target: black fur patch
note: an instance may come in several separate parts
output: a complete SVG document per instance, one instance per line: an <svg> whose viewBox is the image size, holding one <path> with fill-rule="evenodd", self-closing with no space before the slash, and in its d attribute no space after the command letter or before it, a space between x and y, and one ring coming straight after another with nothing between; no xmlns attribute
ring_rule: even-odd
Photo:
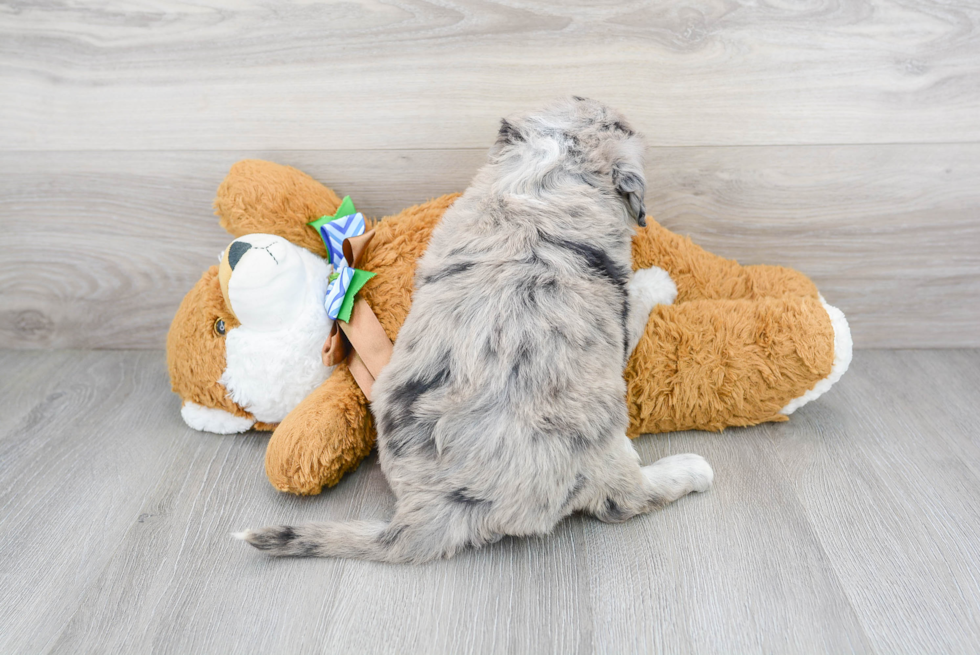
<svg viewBox="0 0 980 655"><path fill-rule="evenodd" d="M563 239L542 234L541 238L546 242L561 248L569 250L581 256L591 270L599 275L607 278L616 285L625 289L628 280L629 272L610 258L606 252L589 244Z"/></svg>
<svg viewBox="0 0 980 655"><path fill-rule="evenodd" d="M425 277L421 280L422 284L427 284L441 280L467 271L474 266L474 262L463 262L451 265L429 276Z"/></svg>
<svg viewBox="0 0 980 655"><path fill-rule="evenodd" d="M639 173L623 169L622 165L614 165L612 176L614 185L631 215L635 218L637 224L642 227L646 225L646 217L644 200L645 190L645 182Z"/></svg>
<svg viewBox="0 0 980 655"><path fill-rule="evenodd" d="M391 547L401 536L406 528L405 524L396 526L392 524L385 528L377 538L377 543L384 547Z"/></svg>
<svg viewBox="0 0 980 655"><path fill-rule="evenodd" d="M446 255L450 258L463 254L474 254L471 250L469 245L465 245L454 248Z"/></svg>
<svg viewBox="0 0 980 655"><path fill-rule="evenodd" d="M583 452L589 449L599 440L589 439L582 431L571 431L566 436L573 449L579 452Z"/></svg>
<svg viewBox="0 0 980 655"><path fill-rule="evenodd" d="M482 353L484 358L488 360L494 360L498 357L498 353L491 340L488 339L483 346Z"/></svg>
<svg viewBox="0 0 980 655"><path fill-rule="evenodd" d="M275 528L270 528L266 530L253 534L248 540L251 545L261 550L267 550L284 547L296 539L296 534L294 530L291 526L280 526Z"/></svg>
<svg viewBox="0 0 980 655"><path fill-rule="evenodd" d="M628 136L632 136L635 134L634 131L627 127L619 121L617 121L612 124L614 129L620 132L624 133Z"/></svg>
<svg viewBox="0 0 980 655"><path fill-rule="evenodd" d="M487 505L491 504L491 501L473 496L467 487L462 487L453 491L448 495L448 499L452 502L472 506Z"/></svg>
<svg viewBox="0 0 980 655"><path fill-rule="evenodd" d="M436 447L432 433L433 423L424 423L409 417L412 426L400 427L387 433L389 435L386 442L391 455L395 457L402 457L411 450L432 454L436 453Z"/></svg>
<svg viewBox="0 0 980 655"><path fill-rule="evenodd" d="M627 323L628 311L628 297L626 289L629 275L629 271L619 265L610 258L607 253L586 243L562 239L541 234L542 240L558 247L569 250L583 257L589 269L600 276L608 279L615 285L620 301L620 321L623 332L623 342L624 362L628 357L628 327Z"/></svg>
<svg viewBox="0 0 980 655"><path fill-rule="evenodd" d="M629 300L628 295L624 293L622 300L620 314L620 320L623 332L623 336L624 368L628 361L630 353L628 350L629 342L629 328L628 324L629 306Z"/></svg>
<svg viewBox="0 0 980 655"><path fill-rule="evenodd" d="M444 385L450 380L450 372L448 366L444 365L433 374L425 379L415 378L404 384L396 388L392 394L391 400L392 404L398 405L402 405L409 409L419 396L429 391Z"/></svg>
<svg viewBox="0 0 980 655"><path fill-rule="evenodd" d="M448 383L451 375L448 362L426 379L416 378L395 388L391 394L387 408L378 418L380 431L389 436L386 442L393 456L403 456L411 447L434 451L435 445L432 436L432 425L421 421L413 415L412 408L417 399L425 393L441 387Z"/></svg>
<svg viewBox="0 0 980 655"><path fill-rule="evenodd" d="M545 414L538 419L537 430L532 436L533 441L544 439L549 441L558 440L565 442L575 451L582 452L589 450L595 445L604 441L599 435L589 435L582 431L578 425L571 423L562 416Z"/></svg>
<svg viewBox="0 0 980 655"><path fill-rule="evenodd" d="M579 180L583 183L593 188L597 189L601 189L601 185L598 180L600 179L599 176L588 172L584 172L577 176Z"/></svg>
<svg viewBox="0 0 980 655"><path fill-rule="evenodd" d="M603 519L610 522L619 522L624 520L629 517L626 512L611 498L607 498L603 512Z"/></svg>
<svg viewBox="0 0 980 655"><path fill-rule="evenodd" d="M544 261L536 251L532 250L521 260L521 263L526 264L530 266L539 266L545 263Z"/></svg>
<svg viewBox="0 0 980 655"><path fill-rule="evenodd" d="M502 119L498 135L497 143L502 144L511 144L517 142L524 142L525 138L515 126L505 119Z"/></svg>

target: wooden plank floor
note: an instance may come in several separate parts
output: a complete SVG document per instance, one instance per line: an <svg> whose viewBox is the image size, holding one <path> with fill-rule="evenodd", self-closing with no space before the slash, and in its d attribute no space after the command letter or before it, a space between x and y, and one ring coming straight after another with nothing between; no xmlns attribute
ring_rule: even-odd
<svg viewBox="0 0 980 655"><path fill-rule="evenodd" d="M570 652L583 653L974 652L980 641L980 407L980 350L934 351L858 351L848 375L827 396L797 412L790 422L716 434L686 433L642 437L635 443L645 461L689 450L705 455L717 470L714 489L618 526L574 516L545 539L513 540L420 567L323 560L272 560L228 537L230 531L271 522L384 516L393 500L374 458L319 498L278 495L265 480L262 465L266 437L256 434L222 437L192 432L181 423L159 351L0 351L0 653L158 652L163 653L429 653Z"/></svg>

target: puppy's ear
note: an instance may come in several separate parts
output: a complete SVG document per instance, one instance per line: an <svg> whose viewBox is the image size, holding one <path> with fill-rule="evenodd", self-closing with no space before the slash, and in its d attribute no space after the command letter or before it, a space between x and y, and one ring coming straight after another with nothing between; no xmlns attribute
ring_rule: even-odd
<svg viewBox="0 0 980 655"><path fill-rule="evenodd" d="M506 147L518 142L524 142L525 138L518 127L506 119L502 119L501 124L496 141L490 151L490 157L493 158L499 155Z"/></svg>
<svg viewBox="0 0 980 655"><path fill-rule="evenodd" d="M498 145L509 145L518 142L526 141L517 126L516 126L506 119L502 119L496 143Z"/></svg>
<svg viewBox="0 0 980 655"><path fill-rule="evenodd" d="M616 190L621 196L630 216L641 228L646 226L646 217L644 200L646 184L643 170L634 164L620 159L613 167L612 172L613 183Z"/></svg>

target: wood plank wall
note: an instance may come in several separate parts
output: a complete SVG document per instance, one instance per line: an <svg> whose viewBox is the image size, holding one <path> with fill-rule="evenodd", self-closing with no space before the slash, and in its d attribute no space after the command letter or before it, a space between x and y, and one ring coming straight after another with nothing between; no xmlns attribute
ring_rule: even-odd
<svg viewBox="0 0 980 655"><path fill-rule="evenodd" d="M647 1L398 0L294 3L160 0L152 3L8 3L0 7L0 348L160 348L176 305L228 241L210 211L214 190L234 160L256 156L298 166L356 201L370 214L383 215L432 196L464 188L492 142L500 117L569 93L596 97L622 109L649 140L649 210L659 221L717 252L745 263L780 263L811 274L828 300L848 313L857 347L980 347L980 6L959 2L816 0L811 2Z"/></svg>

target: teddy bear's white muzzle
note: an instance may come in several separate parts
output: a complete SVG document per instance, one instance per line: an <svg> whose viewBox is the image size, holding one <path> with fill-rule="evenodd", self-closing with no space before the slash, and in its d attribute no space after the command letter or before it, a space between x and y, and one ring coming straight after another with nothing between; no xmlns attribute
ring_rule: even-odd
<svg viewBox="0 0 980 655"><path fill-rule="evenodd" d="M235 240L229 248L228 257L232 272L228 285L229 301L236 316L243 325L255 330L266 331L275 331L295 320L302 310L306 288L306 269L294 246L276 235L253 234Z"/></svg>

